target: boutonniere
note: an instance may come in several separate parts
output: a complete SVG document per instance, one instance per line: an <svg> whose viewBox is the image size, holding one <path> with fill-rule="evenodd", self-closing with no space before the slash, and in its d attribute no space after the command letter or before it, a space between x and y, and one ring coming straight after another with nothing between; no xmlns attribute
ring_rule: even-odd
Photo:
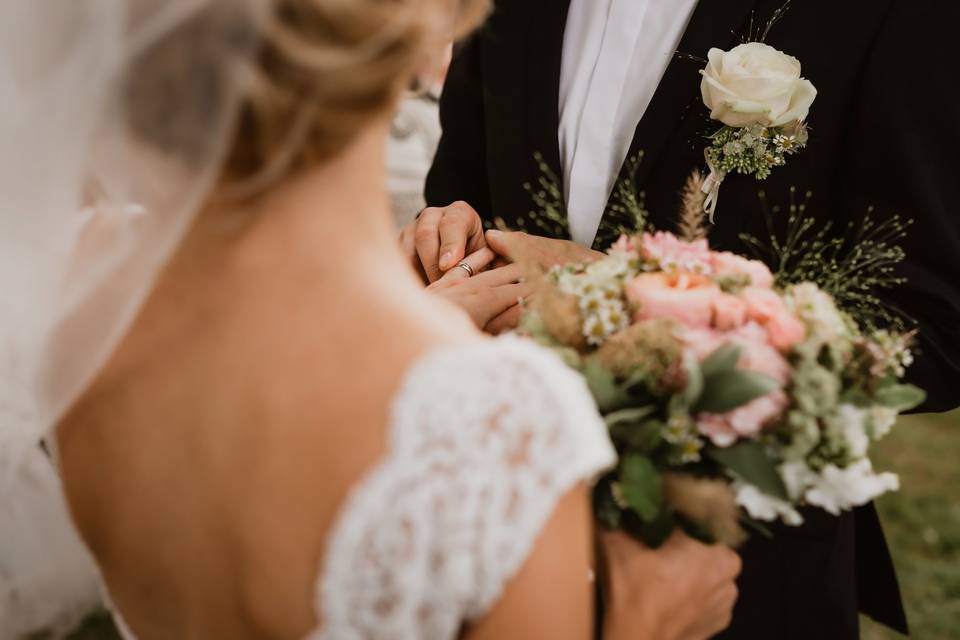
<svg viewBox="0 0 960 640"><path fill-rule="evenodd" d="M711 119L722 124L721 128L711 135L705 153L709 174L702 189L706 195L705 210L713 219L721 184L729 173L737 173L765 180L774 168L785 165L788 157L798 152L806 146L808 138L806 119L818 92L810 81L802 77L800 61L763 42L770 28L782 15L782 9L769 24L759 40L743 43L728 51L714 48L709 51L706 67L702 71L701 93L704 103L710 110Z"/></svg>

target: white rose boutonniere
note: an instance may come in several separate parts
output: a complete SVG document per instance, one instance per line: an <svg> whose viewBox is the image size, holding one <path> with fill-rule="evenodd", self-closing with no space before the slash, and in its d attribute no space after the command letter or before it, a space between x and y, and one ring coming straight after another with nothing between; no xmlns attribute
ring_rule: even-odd
<svg viewBox="0 0 960 640"><path fill-rule="evenodd" d="M711 118L733 128L740 128L758 125L765 127L780 127L788 124L805 121L818 92L812 83L801 77L801 64L797 59L760 42L749 42L738 46L728 52L713 48L708 53L708 65L701 73L703 77L701 88L704 103L711 111Z"/></svg>
<svg viewBox="0 0 960 640"><path fill-rule="evenodd" d="M706 65L702 72L701 92L704 104L710 109L710 117L724 126L708 138L710 143L704 154L710 173L703 186L706 212L712 217L716 207L720 186L729 173L752 175L758 180L765 180L774 168L785 165L787 157L798 152L806 146L808 139L806 119L818 92L813 84L801 75L801 65L798 60L762 42L747 42L727 51L714 48L709 51Z"/></svg>

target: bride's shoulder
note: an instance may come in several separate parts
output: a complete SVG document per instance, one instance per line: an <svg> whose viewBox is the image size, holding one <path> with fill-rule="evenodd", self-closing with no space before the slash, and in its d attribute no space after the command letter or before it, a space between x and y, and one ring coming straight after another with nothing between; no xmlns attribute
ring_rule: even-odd
<svg viewBox="0 0 960 640"><path fill-rule="evenodd" d="M443 347L424 354L411 366L393 399L388 438L394 456L402 458L410 451L419 459L424 450L436 449L452 456L454 452L503 480L528 474L564 476L563 469L578 477L610 463L614 456L604 425L582 378L574 373L559 357L523 338L508 336Z"/></svg>
<svg viewBox="0 0 960 640"><path fill-rule="evenodd" d="M561 498L581 482L588 481L614 461L614 452L583 382L560 359L521 338L505 337L445 345L421 354L410 367L393 399L386 454L352 489L331 533L318 603L328 633L322 638L373 635L374 629L403 628L409 637L425 637L425 629L445 629L435 637L453 637L464 621L473 622L483 617L500 597L506 584L517 574ZM390 590L392 583L432 585L429 589ZM395 532L404 532L403 544L398 546ZM376 579L389 573L390 581ZM389 609L378 604L391 601Z"/></svg>
<svg viewBox="0 0 960 640"><path fill-rule="evenodd" d="M570 417L561 422L596 424L598 417L582 378L569 369L559 357L524 338L513 336L483 338L444 345L427 351L413 361L394 400L399 409L427 409L438 412L448 409L466 418L487 411L494 411L499 414L538 416L542 419L555 415Z"/></svg>

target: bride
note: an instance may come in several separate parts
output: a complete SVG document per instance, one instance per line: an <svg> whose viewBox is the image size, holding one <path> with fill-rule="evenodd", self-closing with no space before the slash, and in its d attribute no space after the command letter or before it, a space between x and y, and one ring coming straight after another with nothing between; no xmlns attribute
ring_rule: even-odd
<svg viewBox="0 0 960 640"><path fill-rule="evenodd" d="M34 92L39 104L63 116L30 131L61 149L85 149L47 165L44 188L25 179L30 160L6 167L25 231L2 242L13 258L50 260L49 274L19 271L22 312L12 343L20 362L34 362L35 435L56 424L56 454L73 520L96 561L124 634L139 638L591 638L593 631L594 556L588 493L591 479L613 462L614 454L587 390L558 360L517 338L485 339L462 312L426 293L396 244L385 187L384 150L392 110L405 88L449 38L475 25L486 9L483 0L78 0L69 5L37 1L19 25L24 46L50 45L33 70L71 98L51 105L49 91ZM677 535L656 553L617 535L604 536L605 638L704 639L726 626L735 596L736 554ZM78 200L51 201L53 184L74 185ZM522 275L506 266L496 274L523 296ZM62 213L81 203L89 206L79 220ZM70 157L83 159L80 173L66 166ZM478 272L492 256L477 255ZM26 100L19 116L33 118Z"/></svg>

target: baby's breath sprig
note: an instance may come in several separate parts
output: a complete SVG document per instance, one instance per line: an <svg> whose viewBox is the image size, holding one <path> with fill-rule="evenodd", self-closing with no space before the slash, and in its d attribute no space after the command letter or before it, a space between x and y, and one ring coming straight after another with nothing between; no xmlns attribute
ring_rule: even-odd
<svg viewBox="0 0 960 640"><path fill-rule="evenodd" d="M808 130L804 122L797 122L781 127L768 127L757 125L740 128L725 126L710 137L710 145L706 151L706 156L710 167L724 174L736 173L752 176L759 180L767 179L774 168L786 165L786 157L795 154L806 147L809 137Z"/></svg>
<svg viewBox="0 0 960 640"><path fill-rule="evenodd" d="M740 40L743 42L765 42L771 31L776 24L782 20L785 15L791 8L792 0L787 0L784 5L777 9L766 23L757 24L755 20L755 13L751 12L750 24L746 35Z"/></svg>
<svg viewBox="0 0 960 640"><path fill-rule="evenodd" d="M540 173L535 186L529 182L523 186L531 196L535 209L527 214L526 218L543 233L550 237L570 238L569 220L566 208L564 195L561 185L561 181L540 152L535 152L534 158ZM526 227L525 219L521 218L519 222L521 227Z"/></svg>
<svg viewBox="0 0 960 640"><path fill-rule="evenodd" d="M833 221L829 221L818 227L815 219L806 213L811 194L807 193L803 202L797 204L795 188L791 190L786 230L782 235L775 230L772 213L764 192L759 193L769 236L764 242L751 234L741 234L741 239L759 256L770 264L781 287L804 282L813 282L835 299L838 307L855 317L860 325L869 330L885 327L897 330L905 329L908 318L903 312L882 298L881 294L905 283L905 279L897 274L897 267L906 257L901 245L913 220L903 221L898 215L878 222L871 207L860 221L849 222L846 233L835 234Z"/></svg>
<svg viewBox="0 0 960 640"><path fill-rule="evenodd" d="M622 235L636 235L647 231L649 226L649 212L646 206L646 194L637 188L636 177L644 157L643 151L635 155L628 157L625 163L625 175L615 185L609 208L601 220L594 245L595 248L605 247L613 243Z"/></svg>

